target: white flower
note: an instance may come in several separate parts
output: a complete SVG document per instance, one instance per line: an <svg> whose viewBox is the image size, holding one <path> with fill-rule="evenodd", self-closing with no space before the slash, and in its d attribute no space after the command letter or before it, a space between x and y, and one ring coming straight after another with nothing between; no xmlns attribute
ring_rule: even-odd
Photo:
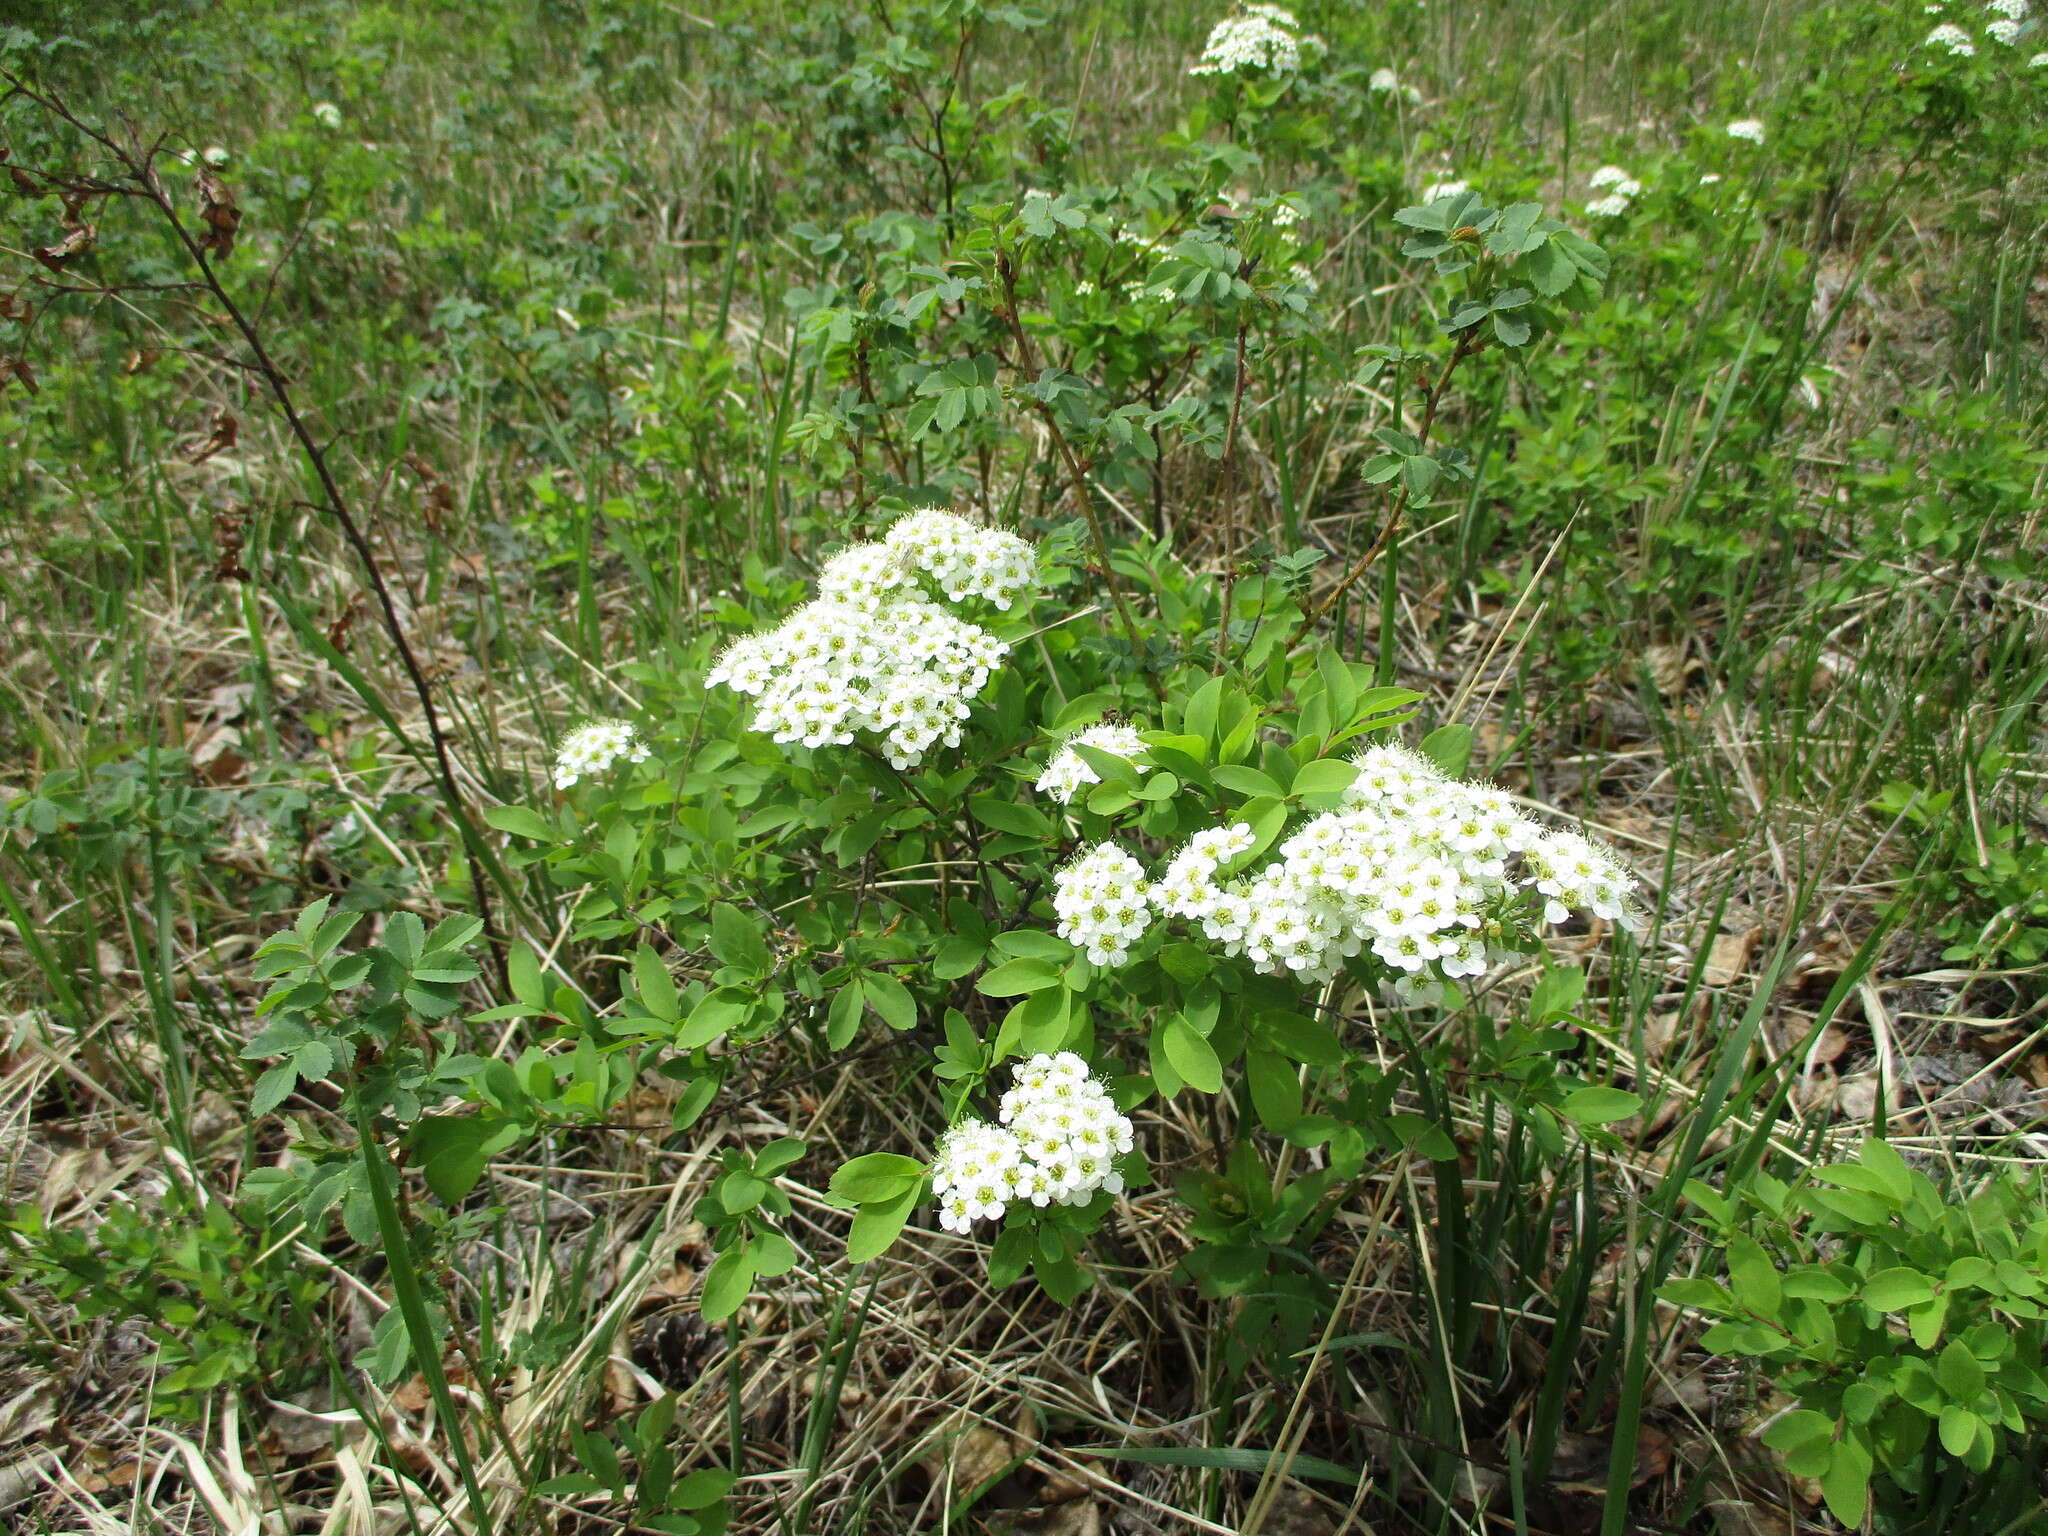
<svg viewBox="0 0 2048 1536"><path fill-rule="evenodd" d="M2001 17L1986 24L1985 31L1989 38L2003 46L2010 47L2015 46L2023 26L2020 21Z"/></svg>
<svg viewBox="0 0 2048 1536"><path fill-rule="evenodd" d="M1604 165L1594 171L1589 179L1589 185L1596 189L1617 187L1625 183L1635 186L1626 170L1616 165Z"/></svg>
<svg viewBox="0 0 2048 1536"><path fill-rule="evenodd" d="M1113 1160L1134 1150L1134 1127L1077 1054L1063 1053L1035 1055L1017 1066L1014 1085L1000 1100L998 1125L972 1118L953 1128L940 1142L933 1164L933 1189L939 1198L941 1226L963 1233L977 1220L999 1220L1014 1203L1082 1205L1102 1190L1120 1194L1124 1186Z"/></svg>
<svg viewBox="0 0 2048 1536"><path fill-rule="evenodd" d="M985 527L941 509L928 509L911 513L890 527L883 546L934 579L953 603L974 596L1006 610L1017 595L1037 584L1036 553L1027 541L1006 531Z"/></svg>
<svg viewBox="0 0 2048 1536"><path fill-rule="evenodd" d="M1698 185L1703 186L1709 186L1719 184L1724 178L1718 173L1708 173L1700 176Z"/></svg>
<svg viewBox="0 0 2048 1536"><path fill-rule="evenodd" d="M820 599L794 612L777 629L741 638L723 652L705 680L756 698L752 727L809 748L850 743L862 732L879 737L886 757L897 768L915 767L936 742L957 746L971 706L1009 652L1008 644L919 594L919 575L930 576L953 602L972 596L1005 608L1037 579L1035 551L1022 539L934 509L900 519L881 544L856 545L828 560L820 576Z"/></svg>
<svg viewBox="0 0 2048 1536"><path fill-rule="evenodd" d="M1150 889L1138 860L1106 841L1058 872L1054 878L1054 905L1059 936L1083 949L1090 964L1112 968L1128 963L1131 947L1142 940L1153 922Z"/></svg>
<svg viewBox="0 0 2048 1536"><path fill-rule="evenodd" d="M2028 68L2039 68L2048 67L2048 51L2036 54L2029 59Z"/></svg>
<svg viewBox="0 0 2048 1536"><path fill-rule="evenodd" d="M1347 959L1369 951L1385 973L1418 979L1397 995L1413 1002L1424 983L1480 976L1507 954L1506 941L1532 934L1538 923L1561 921L1576 909L1633 926L1632 879L1611 853L1575 833L1546 831L1525 817L1499 789L1450 779L1428 758L1398 746L1380 744L1361 753L1341 810L1311 817L1277 845L1273 861L1245 878L1228 878L1224 868L1256 842L1246 823L1208 829L1187 840L1149 890L1151 904L1230 953L1246 955L1260 971L1316 985L1334 978ZM1126 882L1142 877L1133 860L1119 868Z"/></svg>
<svg viewBox="0 0 2048 1536"><path fill-rule="evenodd" d="M1727 127L1727 134L1731 137L1759 144L1764 140L1765 126L1761 120L1746 119L1730 122Z"/></svg>
<svg viewBox="0 0 2048 1536"><path fill-rule="evenodd" d="M1097 749L1131 761L1139 773L1149 771L1151 765L1136 761L1145 749L1145 743L1135 728L1119 722L1102 722L1069 735L1033 787L1066 805L1083 786L1101 783L1099 773L1073 748L1081 746Z"/></svg>
<svg viewBox="0 0 2048 1536"><path fill-rule="evenodd" d="M1457 196L1470 191L1469 183L1455 179L1434 183L1424 188L1422 198L1425 205L1443 199Z"/></svg>
<svg viewBox="0 0 2048 1536"><path fill-rule="evenodd" d="M231 157L227 149L217 144L206 148L202 151L200 157L208 166L221 167L226 165Z"/></svg>
<svg viewBox="0 0 2048 1536"><path fill-rule="evenodd" d="M1616 217L1626 213L1632 202L1630 197L1616 192L1588 203L1585 210L1588 215L1596 217Z"/></svg>
<svg viewBox="0 0 2048 1536"><path fill-rule="evenodd" d="M331 102L323 101L314 105L311 109L311 116L323 127L330 130L340 129L342 122L342 114L338 106Z"/></svg>
<svg viewBox="0 0 2048 1536"><path fill-rule="evenodd" d="M584 778L602 773L620 760L637 763L648 759L649 751L628 721L612 719L590 721L570 732L559 747L553 770L553 783L557 789L566 790Z"/></svg>
<svg viewBox="0 0 2048 1536"><path fill-rule="evenodd" d="M1934 28L1924 40L1923 46L1943 48L1952 56L1963 57L1974 56L1976 49L1967 31L1953 24L1945 23Z"/></svg>
<svg viewBox="0 0 2048 1536"><path fill-rule="evenodd" d="M2029 0L1989 0L1988 9L2005 18L2018 22L2026 20L2030 13Z"/></svg>
<svg viewBox="0 0 2048 1536"><path fill-rule="evenodd" d="M1269 4L1248 4L1237 14L1217 23L1208 36L1199 61L1188 70L1191 75L1223 75L1262 68L1279 74L1298 71L1305 53L1312 58L1323 50L1320 38L1299 31L1299 22L1288 10Z"/></svg>
<svg viewBox="0 0 2048 1536"><path fill-rule="evenodd" d="M1369 79L1369 89L1375 92L1393 92L1399 89L1399 81L1396 72L1389 67L1382 67L1373 71Z"/></svg>

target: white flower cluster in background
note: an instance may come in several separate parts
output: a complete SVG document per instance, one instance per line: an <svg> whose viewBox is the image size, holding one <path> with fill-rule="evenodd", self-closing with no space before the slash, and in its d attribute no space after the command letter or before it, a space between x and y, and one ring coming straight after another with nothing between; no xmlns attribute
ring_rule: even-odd
<svg viewBox="0 0 2048 1536"><path fill-rule="evenodd" d="M971 705L1010 650L1006 643L923 595L927 577L952 601L979 599L1004 609L1036 582L1036 556L1028 541L936 509L911 513L895 523L880 543L858 544L830 559L820 574L819 599L795 611L776 629L737 639L722 653L706 679L757 699L753 728L807 747L849 744L860 731L879 738L886 757L897 768L915 767L935 742L956 746Z"/></svg>
<svg viewBox="0 0 2048 1536"><path fill-rule="evenodd" d="M315 104L311 109L311 115L321 126L329 130L338 130L342 123L342 114L338 106L331 102L323 101Z"/></svg>
<svg viewBox="0 0 2048 1536"><path fill-rule="evenodd" d="M1119 1194L1124 1186L1113 1159L1132 1150L1135 1130L1077 1054L1035 1055L1017 1067L1014 1086L1000 1100L998 1125L972 1118L953 1128L940 1143L932 1170L942 1228L963 1233L979 1220L1000 1221L1011 1204L1083 1205L1101 1190Z"/></svg>
<svg viewBox="0 0 2048 1536"><path fill-rule="evenodd" d="M585 778L603 773L620 760L637 763L648 759L649 749L639 739L632 724L622 720L604 719L586 723L571 731L560 744L553 768L553 783L557 789L566 790Z"/></svg>
<svg viewBox="0 0 2048 1536"><path fill-rule="evenodd" d="M1977 50L1967 30L1951 23L1942 23L1929 32L1923 42L1923 46L1943 49L1952 56L1965 57L1973 56Z"/></svg>
<svg viewBox="0 0 2048 1536"><path fill-rule="evenodd" d="M1053 899L1059 935L1083 950L1091 964L1114 968L1128 962L1130 946L1142 940L1152 921L1151 890L1139 861L1113 844L1104 842L1055 874Z"/></svg>
<svg viewBox="0 0 2048 1536"><path fill-rule="evenodd" d="M1301 32L1294 14L1274 4L1244 4L1239 13L1218 22L1209 34L1199 61L1189 69L1190 76L1223 75L1257 68L1282 73L1299 71L1305 54L1312 59L1324 49L1320 37Z"/></svg>
<svg viewBox="0 0 2048 1536"><path fill-rule="evenodd" d="M1603 190L1606 194L1586 205L1586 213L1596 217L1617 217L1626 212L1633 200L1642 190L1642 185L1623 168L1615 165L1604 165L1591 174L1590 185L1596 190Z"/></svg>
<svg viewBox="0 0 2048 1536"><path fill-rule="evenodd" d="M1083 746L1110 753L1131 761L1139 773L1149 771L1150 765L1136 761L1145 750L1145 744L1137 730L1128 724L1112 721L1089 726L1070 735L1050 760L1033 788L1066 805L1081 788L1101 782L1099 773L1073 748Z"/></svg>
<svg viewBox="0 0 2048 1536"><path fill-rule="evenodd" d="M1374 70L1369 78L1369 89L1376 93L1398 94L1406 102L1413 105L1420 105L1424 99L1420 90L1412 85L1403 85L1394 69L1382 67Z"/></svg>
<svg viewBox="0 0 2048 1536"><path fill-rule="evenodd" d="M1255 845L1251 826L1240 822L1199 832L1176 853L1157 882L1148 884L1138 860L1105 842L1055 878L1059 931L1098 965L1121 966L1149 929L1154 910L1184 922L1231 955L1246 954L1260 971L1313 983L1331 980L1347 958L1367 951L1398 977L1397 990L1410 999L1426 998L1441 979L1479 976L1509 954L1504 944L1581 911L1634 928L1640 921L1632 901L1633 877L1610 851L1575 832L1547 829L1520 812L1503 791L1450 778L1422 755L1397 746L1375 746L1361 754L1341 809L1315 816L1278 844L1274 860L1255 872L1234 878L1225 868Z"/></svg>
<svg viewBox="0 0 2048 1536"><path fill-rule="evenodd" d="M1726 132L1728 136L1753 143L1761 144L1764 140L1765 126L1761 120L1745 119L1729 122Z"/></svg>
<svg viewBox="0 0 2048 1536"><path fill-rule="evenodd" d="M1430 184L1423 189L1422 200L1424 204L1430 204L1442 199L1458 196L1471 190L1468 181L1451 179Z"/></svg>

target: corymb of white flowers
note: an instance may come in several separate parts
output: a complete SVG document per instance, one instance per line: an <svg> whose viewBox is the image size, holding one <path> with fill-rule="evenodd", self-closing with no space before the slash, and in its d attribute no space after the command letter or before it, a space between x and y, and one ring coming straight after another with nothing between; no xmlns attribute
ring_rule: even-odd
<svg viewBox="0 0 2048 1536"><path fill-rule="evenodd" d="M1149 764L1136 761L1145 749L1145 743L1135 728L1125 723L1109 721L1087 727L1070 735L1050 760L1034 787L1062 804L1067 804L1082 787L1102 782L1096 770L1075 748L1079 746L1106 752L1130 761L1139 773L1149 771Z"/></svg>
<svg viewBox="0 0 2048 1536"><path fill-rule="evenodd" d="M738 639L723 652L706 679L757 699L753 728L808 747L851 743L857 731L877 736L889 761L899 769L916 766L936 741L956 746L971 705L1010 650L1007 644L928 597L927 580L952 604L974 599L1004 610L1038 582L1035 551L1024 538L930 508L898 519L880 543L856 544L828 561L819 577L819 599L795 611L776 629Z"/></svg>
<svg viewBox="0 0 2048 1536"><path fill-rule="evenodd" d="M1241 823L1199 832L1173 857L1159 881L1148 883L1138 862L1109 843L1101 845L1055 878L1059 931L1098 965L1121 965L1147 934L1153 911L1181 920L1230 955L1247 954L1258 970L1318 984L1334 978L1345 959L1367 950L1391 973L1398 994L1416 1001L1430 998L1441 981L1480 975L1511 954L1507 944L1582 911L1634 928L1641 922L1630 896L1635 881L1611 852L1575 832L1547 829L1525 816L1495 787L1451 779L1418 752L1378 745L1360 755L1342 809L1313 817L1278 845L1275 860L1251 875L1231 878L1224 867L1255 846L1252 829Z"/></svg>
<svg viewBox="0 0 2048 1536"><path fill-rule="evenodd" d="M1125 1186L1113 1160L1132 1151L1135 1130L1077 1054L1035 1055L1017 1067L1014 1085L999 1102L999 1125L972 1118L954 1127L940 1142L932 1169L942 1228L964 1234L976 1221L1002 1219L1010 1205L1028 1203L1035 1207L1086 1204L1100 1189L1119 1194Z"/></svg>
<svg viewBox="0 0 2048 1536"><path fill-rule="evenodd" d="M1743 119L1730 122L1726 130L1728 136L1753 143L1762 144L1765 134L1765 125L1761 120Z"/></svg>
<svg viewBox="0 0 2048 1536"><path fill-rule="evenodd" d="M1237 13L1217 23L1208 36L1200 59L1189 71L1190 75L1225 75L1253 69L1289 74L1300 69L1305 55L1313 60L1325 48L1319 36L1302 32L1294 14L1274 4L1244 4Z"/></svg>
<svg viewBox="0 0 2048 1536"><path fill-rule="evenodd" d="M566 790L585 778L603 773L620 760L636 763L647 760L649 749L639 739L633 726L624 720L602 719L587 722L572 730L559 746L553 769L553 783L558 790Z"/></svg>
<svg viewBox="0 0 2048 1536"><path fill-rule="evenodd" d="M1943 49L1952 56L1965 57L1974 56L1976 49L1969 33L1957 25L1945 23L1933 28L1924 40L1923 46Z"/></svg>
<svg viewBox="0 0 2048 1536"><path fill-rule="evenodd" d="M1615 165L1604 165L1593 172L1589 180L1590 186L1596 190L1604 190L1605 195L1588 203L1585 212L1594 217L1617 217L1625 213L1642 190L1642 184L1623 168Z"/></svg>

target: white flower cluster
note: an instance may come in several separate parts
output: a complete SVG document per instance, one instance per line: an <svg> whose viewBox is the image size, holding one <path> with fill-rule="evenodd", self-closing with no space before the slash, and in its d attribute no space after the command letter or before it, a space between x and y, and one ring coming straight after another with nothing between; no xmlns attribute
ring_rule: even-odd
<svg viewBox="0 0 2048 1536"><path fill-rule="evenodd" d="M1222 878L1223 865L1253 845L1251 829L1242 823L1198 833L1177 853L1149 896L1163 912L1188 922L1230 954L1246 954L1261 971L1318 983L1334 978L1344 959L1367 950L1402 978L1411 997L1443 978L1479 976L1500 958L1499 940L1509 936L1509 904L1531 892L1541 898L1543 922L1561 922L1575 909L1634 926L1630 876L1611 853L1573 832L1549 831L1521 814L1501 790L1449 778L1423 756L1399 747L1377 745L1361 755L1342 809L1316 816L1278 845L1276 860L1247 878Z"/></svg>
<svg viewBox="0 0 2048 1536"><path fill-rule="evenodd" d="M1000 1125L971 1119L950 1130L941 1142L932 1169L942 1228L963 1234L978 1220L1000 1220L1011 1204L1028 1202L1036 1207L1086 1204L1100 1189L1119 1194L1124 1186L1113 1159L1132 1150L1135 1130L1078 1055L1035 1055L1017 1069L1014 1085L999 1102Z"/></svg>
<svg viewBox="0 0 2048 1536"><path fill-rule="evenodd" d="M1136 761L1145 749L1145 744L1135 727L1112 721L1089 726L1070 735L1050 760L1033 788L1066 805L1082 787L1101 782L1099 774L1074 748L1080 746L1101 750L1131 761L1139 773L1149 771L1150 765Z"/></svg>
<svg viewBox="0 0 2048 1536"><path fill-rule="evenodd" d="M1727 127L1728 136L1753 143L1761 144L1764 140L1765 126L1761 120L1745 119L1730 122Z"/></svg>
<svg viewBox="0 0 2048 1536"><path fill-rule="evenodd" d="M1037 584L1037 558L1031 544L1014 534L983 526L942 510L930 509L911 513L892 526L880 547L907 567L920 570L935 580L950 602L958 602L971 597L985 600L1006 611L1016 596Z"/></svg>
<svg viewBox="0 0 2048 1536"><path fill-rule="evenodd" d="M553 769L553 783L557 789L566 790L584 778L603 773L619 760L637 763L647 759L650 750L639 739L632 724L622 720L605 719L588 722L572 730L559 747Z"/></svg>
<svg viewBox="0 0 2048 1536"><path fill-rule="evenodd" d="M709 685L723 684L757 699L753 728L808 747L850 743L858 731L879 737L886 755L897 768L915 767L936 741L957 746L970 706L1009 651L1008 644L921 595L920 575L931 578L952 602L976 597L1003 609L1036 581L1036 559L1029 542L936 509L899 519L882 542L856 545L829 560L820 575L819 599L795 611L776 629L741 638L726 648L706 678Z"/></svg>
<svg viewBox="0 0 2048 1536"><path fill-rule="evenodd" d="M1963 57L1973 56L1977 50L1968 32L1955 24L1944 23L1932 29L1923 41L1923 46L1943 49L1952 56Z"/></svg>
<svg viewBox="0 0 2048 1536"><path fill-rule="evenodd" d="M2016 22L2023 22L2028 18L2031 9L2029 0L1990 0L1987 9L2004 18Z"/></svg>
<svg viewBox="0 0 2048 1536"><path fill-rule="evenodd" d="M1059 936L1084 949L1089 963L1109 968L1127 963L1131 946L1142 940L1152 921L1152 894L1139 861L1113 844L1105 841L1057 873L1054 878L1054 902Z"/></svg>
<svg viewBox="0 0 2048 1536"><path fill-rule="evenodd" d="M1606 195L1586 204L1586 213L1596 217L1617 217L1625 213L1634 199L1642 190L1642 185L1623 168L1615 165L1603 165L1592 174L1589 185L1596 190L1605 190Z"/></svg>
<svg viewBox="0 0 2048 1536"><path fill-rule="evenodd" d="M1463 180L1453 179L1433 183L1423 189L1422 198L1423 204L1430 204L1442 199L1458 196L1471 190L1469 183Z"/></svg>
<svg viewBox="0 0 2048 1536"><path fill-rule="evenodd" d="M315 104L311 109L311 116L323 127L329 130L338 130L342 124L342 114L338 106L331 102L322 101Z"/></svg>
<svg viewBox="0 0 2048 1536"><path fill-rule="evenodd" d="M1264 69L1279 73L1299 71L1305 51L1312 57L1322 50L1321 38L1301 32L1294 14L1276 5L1255 3L1244 5L1239 13L1218 22L1209 34L1199 61L1189 69L1189 75L1224 75L1252 69Z"/></svg>
<svg viewBox="0 0 2048 1536"><path fill-rule="evenodd" d="M2048 52L2043 52L2033 55L2028 62L2028 68L2041 68L2048 67Z"/></svg>
<svg viewBox="0 0 2048 1536"><path fill-rule="evenodd" d="M1403 85L1395 71L1387 66L1373 70L1368 83L1369 89L1376 93L1397 93L1410 105L1419 105L1424 100L1421 91L1412 85Z"/></svg>

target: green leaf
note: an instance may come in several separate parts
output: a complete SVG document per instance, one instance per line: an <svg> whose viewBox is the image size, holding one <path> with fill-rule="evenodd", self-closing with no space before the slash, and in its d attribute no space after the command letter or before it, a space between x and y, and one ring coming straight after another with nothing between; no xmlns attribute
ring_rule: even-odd
<svg viewBox="0 0 2048 1536"><path fill-rule="evenodd" d="M932 975L938 980L953 980L971 973L983 964L987 951L986 945L976 939L956 935L946 939L939 945L932 962Z"/></svg>
<svg viewBox="0 0 2048 1536"><path fill-rule="evenodd" d="M693 1050L709 1044L743 1022L753 1006L752 995L735 988L719 988L705 995L696 1005L675 1035L675 1043L680 1049Z"/></svg>
<svg viewBox="0 0 2048 1536"><path fill-rule="evenodd" d="M681 1003L675 983L664 962L651 946L643 942L637 946L633 963L634 982L641 1002L657 1019L673 1024L680 1019Z"/></svg>
<svg viewBox="0 0 2048 1536"><path fill-rule="evenodd" d="M906 987L892 975L879 971L867 971L863 982L867 1001L890 1028L900 1031L911 1029L916 1024L917 1012L913 997Z"/></svg>
<svg viewBox="0 0 2048 1536"><path fill-rule="evenodd" d="M1909 1267L1900 1266L1885 1269L1872 1274L1864 1284L1862 1298L1866 1304L1881 1311L1898 1311L1930 1301L1935 1293L1934 1283L1928 1276Z"/></svg>
<svg viewBox="0 0 2048 1536"><path fill-rule="evenodd" d="M1223 1085L1222 1065L1214 1048L1181 1016L1177 1014L1168 1017L1160 1027L1159 1035L1163 1052L1172 1068L1188 1085L1206 1093L1219 1093Z"/></svg>
<svg viewBox="0 0 2048 1536"><path fill-rule="evenodd" d="M1960 1339L1953 1339L1943 1350L1936 1363L1936 1375L1943 1389L1953 1401L1966 1404L1974 1403L1983 1390L1985 1379L1983 1367L1969 1347Z"/></svg>
<svg viewBox="0 0 2048 1536"><path fill-rule="evenodd" d="M747 1246L743 1243L720 1255L704 1274L699 1294L700 1312L707 1322L720 1322L734 1314L743 1303L752 1286L755 1274Z"/></svg>
<svg viewBox="0 0 2048 1536"><path fill-rule="evenodd" d="M1861 1529L1869 1500L1869 1486L1872 1463L1870 1454L1856 1438L1846 1435L1835 1443L1828 1468L1821 1476L1822 1493L1830 1511L1841 1524L1851 1530Z"/></svg>
<svg viewBox="0 0 2048 1536"><path fill-rule="evenodd" d="M1557 966L1545 972L1532 990L1529 1006L1530 1019L1540 1023L1570 1015L1584 995L1587 985L1586 972L1575 968Z"/></svg>
<svg viewBox="0 0 2048 1536"><path fill-rule="evenodd" d="M1217 784L1236 793L1249 797L1284 798L1285 792L1277 781L1261 771L1241 765L1225 764L1212 769L1212 776Z"/></svg>
<svg viewBox="0 0 2048 1536"><path fill-rule="evenodd" d="M904 1190L895 1200L862 1205L852 1222L848 1238L847 1255L849 1262L862 1263L878 1256L892 1246L922 1195L922 1181Z"/></svg>
<svg viewBox="0 0 2048 1536"><path fill-rule="evenodd" d="M1782 1282L1778 1271L1767 1253L1754 1239L1738 1234L1730 1240L1727 1251L1727 1261L1732 1289L1739 1302L1761 1316L1776 1317L1782 1298Z"/></svg>
<svg viewBox="0 0 2048 1536"><path fill-rule="evenodd" d="M272 1112L292 1093L296 1086L298 1075L297 1066L291 1061L284 1061L271 1067L261 1074L254 1088L249 1107L249 1113L252 1118L259 1118Z"/></svg>
<svg viewBox="0 0 2048 1536"><path fill-rule="evenodd" d="M895 1201L906 1189L920 1188L926 1172L925 1165L905 1156L891 1153L871 1153L849 1160L834 1173L828 1189L836 1197L859 1205Z"/></svg>
<svg viewBox="0 0 2048 1536"><path fill-rule="evenodd" d="M1295 775L1288 794L1293 797L1341 793L1353 783L1357 774L1357 765L1344 759L1326 758L1314 758L1303 764Z"/></svg>
<svg viewBox="0 0 2048 1536"><path fill-rule="evenodd" d="M557 833L550 823L532 809L522 806L506 805L488 808L483 812L485 822L495 829L511 835L538 841L556 841Z"/></svg>
<svg viewBox="0 0 2048 1536"><path fill-rule="evenodd" d="M1762 1436L1763 1444L1784 1454L1814 1441L1832 1439L1835 1429L1835 1420L1817 1410L1801 1408L1788 1412L1772 1423Z"/></svg>
<svg viewBox="0 0 2048 1536"><path fill-rule="evenodd" d="M1034 808L988 795L969 796L968 806L976 821L994 831L1042 839L1053 836L1053 825L1044 813Z"/></svg>
<svg viewBox="0 0 2048 1536"><path fill-rule="evenodd" d="M857 975L835 993L827 1011L827 1042L832 1049L843 1050L855 1038L864 1014L866 997L862 979Z"/></svg>
<svg viewBox="0 0 2048 1536"><path fill-rule="evenodd" d="M497 1138L508 1129L504 1122L479 1116L430 1116L416 1123L411 1132L423 1176L434 1195L451 1206L459 1203L481 1179Z"/></svg>
<svg viewBox="0 0 2048 1536"><path fill-rule="evenodd" d="M727 1495L736 1481L735 1473L721 1469L705 1469L688 1474L676 1484L667 1501L671 1508L683 1510L696 1510L708 1507Z"/></svg>
<svg viewBox="0 0 2048 1536"><path fill-rule="evenodd" d="M736 967L758 975L765 975L772 967L773 957L757 922L729 903L716 903L711 910L711 951L723 964Z"/></svg>
<svg viewBox="0 0 2048 1536"><path fill-rule="evenodd" d="M1950 1403L1941 1409L1938 1418L1938 1431L1942 1445L1952 1456L1961 1457L1969 1451L1977 1436L1980 1420L1973 1412Z"/></svg>
<svg viewBox="0 0 2048 1536"><path fill-rule="evenodd" d="M507 954L507 976L514 996L518 1002L533 1010L544 1010L547 1005L546 989L539 960L530 947L522 943L513 945Z"/></svg>
<svg viewBox="0 0 2048 1536"><path fill-rule="evenodd" d="M1589 1086L1577 1089L1568 1094L1557 1107L1561 1115L1580 1124L1601 1125L1625 1119L1639 1112L1643 1102L1638 1094L1610 1087Z"/></svg>
<svg viewBox="0 0 2048 1536"><path fill-rule="evenodd" d="M1039 959L1018 959L992 968L977 981L976 988L983 995L994 997L1018 996L1043 990L1059 984L1060 972L1046 961Z"/></svg>
<svg viewBox="0 0 2048 1536"><path fill-rule="evenodd" d="M1426 735L1419 744L1421 752L1451 779L1462 779L1468 766L1474 739L1474 732L1468 724L1452 723L1440 727Z"/></svg>

